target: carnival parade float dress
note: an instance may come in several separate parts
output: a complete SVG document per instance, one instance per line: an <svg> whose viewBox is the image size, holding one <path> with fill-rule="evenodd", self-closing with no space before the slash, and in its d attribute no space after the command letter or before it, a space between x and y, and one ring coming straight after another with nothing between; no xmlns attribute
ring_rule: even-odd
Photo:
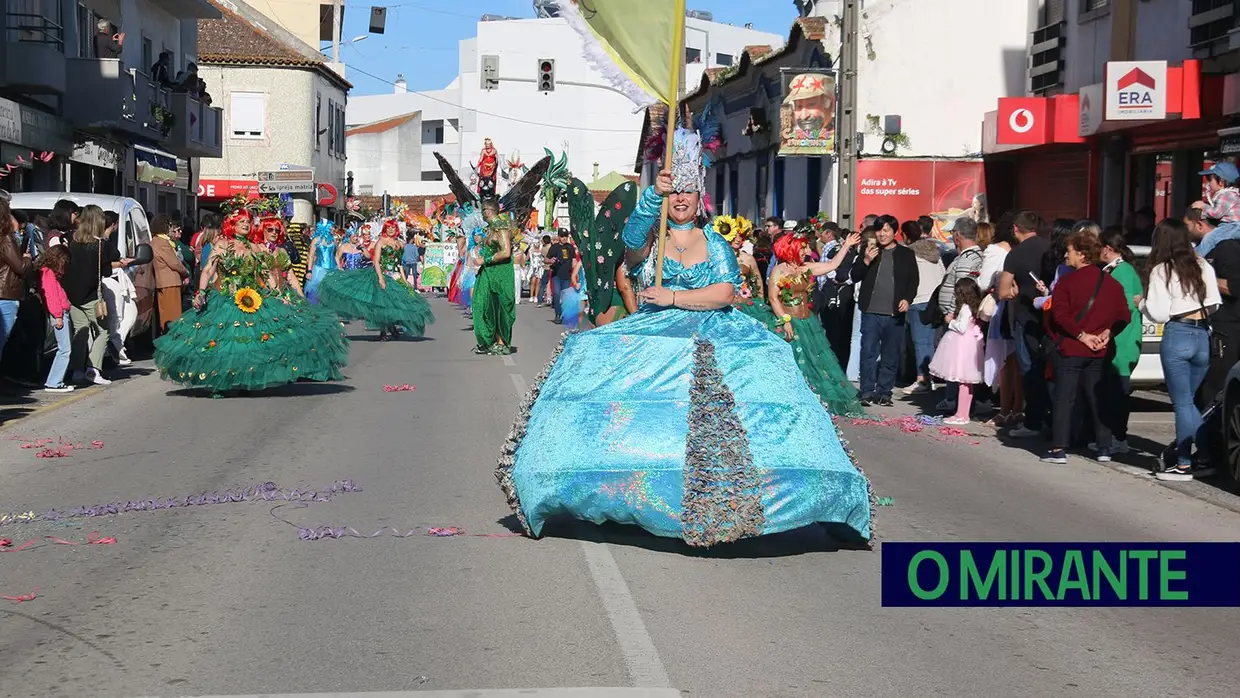
<svg viewBox="0 0 1240 698"><path fill-rule="evenodd" d="M756 289L761 288L759 272L755 269L742 265L738 267L741 275L741 285L733 304L737 310L762 324L769 330L774 331L777 324L777 319L771 307Z"/></svg>
<svg viewBox="0 0 1240 698"><path fill-rule="evenodd" d="M189 387L204 388L217 395L232 390L259 390L300 381L333 381L342 379L341 368L347 364L349 342L338 319L331 313L319 310L281 284L265 283L273 278L282 279L289 266L288 256L282 249L272 253L263 250L242 256L230 251L213 252L216 268L215 286L207 291L203 310L184 314L163 336L155 340L154 362L163 379Z"/></svg>
<svg viewBox="0 0 1240 698"><path fill-rule="evenodd" d="M318 289L318 300L321 305L334 311L344 320L365 320L369 328L390 331L398 327L415 336L422 336L427 325L435 322L430 305L403 276L401 263L403 252L401 248L385 246L380 253L379 266L386 279L386 287L380 287L378 277L373 268L360 268L362 254L345 254L346 265L353 267L327 273Z"/></svg>
<svg viewBox="0 0 1240 698"><path fill-rule="evenodd" d="M870 484L842 444L830 414L809 387L787 342L760 323L729 307L711 312L646 306L627 318L586 332L567 335L535 382L505 443L496 476L525 531L537 538L549 516L564 514L596 523L607 521L637 525L656 535L684 539L689 545L702 547L824 523L841 535L868 541L872 537ZM736 257L727 242L707 226L708 260L686 268L672 258L664 261L664 286L673 290L699 289L718 283L741 284ZM660 214L661 198L650 188L643 193L623 235L627 248L640 249ZM649 258L638 271L641 283L654 283L654 260Z"/></svg>
<svg viewBox="0 0 1240 698"><path fill-rule="evenodd" d="M814 279L807 269L798 274L781 278L774 289L786 311L794 332L791 345L796 363L811 388L833 414L851 417L867 417L856 390L840 365L831 347L822 325L813 312L809 301Z"/></svg>

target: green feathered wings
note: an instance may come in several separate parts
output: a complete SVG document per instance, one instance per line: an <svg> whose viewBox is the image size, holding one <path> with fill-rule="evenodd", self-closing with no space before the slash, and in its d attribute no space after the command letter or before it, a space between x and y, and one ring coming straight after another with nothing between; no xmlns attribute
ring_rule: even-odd
<svg viewBox="0 0 1240 698"><path fill-rule="evenodd" d="M627 182L614 189L603 202L596 213L594 197L586 185L576 178L569 183L567 196L572 235L580 252L586 277L586 290L589 300L589 316L592 321L612 307L617 297L615 283L616 269L623 260L625 250L621 235L625 224L636 207L638 191L633 182Z"/></svg>

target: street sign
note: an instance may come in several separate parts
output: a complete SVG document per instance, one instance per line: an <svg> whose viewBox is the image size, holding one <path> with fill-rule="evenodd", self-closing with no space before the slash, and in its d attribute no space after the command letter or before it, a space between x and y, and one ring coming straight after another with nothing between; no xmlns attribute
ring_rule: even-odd
<svg viewBox="0 0 1240 698"><path fill-rule="evenodd" d="M314 178L314 169L308 169L306 170L290 170L266 172L258 172L256 178L258 182L313 182ZM309 188L305 191L312 191Z"/></svg>
<svg viewBox="0 0 1240 698"><path fill-rule="evenodd" d="M260 180L258 183L258 192L261 194L283 194L306 193L314 193L316 188L314 182L310 180L306 181L266 181Z"/></svg>

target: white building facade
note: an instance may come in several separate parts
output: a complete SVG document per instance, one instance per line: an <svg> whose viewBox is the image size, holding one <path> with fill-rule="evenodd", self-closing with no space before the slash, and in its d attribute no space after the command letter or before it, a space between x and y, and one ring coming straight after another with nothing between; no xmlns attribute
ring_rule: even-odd
<svg viewBox="0 0 1240 698"><path fill-rule="evenodd" d="M330 68L316 51L276 26L270 26L253 15L226 10L220 20L203 21L200 75L216 87L217 101L224 106L224 145L222 157L204 166L198 193L203 200L214 204L238 194L257 196L260 173L311 169L312 190L289 193L294 222L305 224L343 212L346 173L345 120L349 83Z"/></svg>
<svg viewBox="0 0 1240 698"><path fill-rule="evenodd" d="M379 161L404 157L392 151L374 150L372 145L350 144L349 168L355 175L355 190L362 184L378 195L435 195L449 192L432 153L439 151L467 182L485 139L490 138L504 160L517 154L527 167L545 155L543 148L568 155L568 167L578 177L588 181L594 172L633 173L632 151L637 147L643 118L628 99L609 85L582 57L582 41L562 18L479 21L476 37L459 42L459 77L444 89L423 94L409 92L400 80L391 94L352 97L347 120L351 130L418 111L422 125L419 179L374 178L372 173L409 172L411 168L394 168ZM689 78L723 62L738 61L746 46L778 44L781 37L688 16L686 38ZM539 86L540 65L548 60L554 64L554 90L542 91Z"/></svg>
<svg viewBox="0 0 1240 698"><path fill-rule="evenodd" d="M188 212L192 207L199 160L220 156L220 110L197 97L154 81L150 70L163 50L172 53L172 76L197 59L197 20L219 16L218 10L207 0L8 0L0 64L0 157L7 163L35 151L39 162L24 164L3 183L11 191L67 191L124 195L138 199L150 213ZM109 30L125 34L118 55L99 55L95 41L100 20L110 23Z"/></svg>

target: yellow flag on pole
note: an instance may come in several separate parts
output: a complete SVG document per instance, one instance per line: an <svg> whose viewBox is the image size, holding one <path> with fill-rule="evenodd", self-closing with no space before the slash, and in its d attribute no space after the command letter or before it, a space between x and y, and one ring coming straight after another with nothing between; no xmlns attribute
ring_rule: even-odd
<svg viewBox="0 0 1240 698"><path fill-rule="evenodd" d="M587 61L641 109L658 102L675 105L679 89L680 68L684 58L685 0L558 0L561 15L583 38Z"/></svg>

